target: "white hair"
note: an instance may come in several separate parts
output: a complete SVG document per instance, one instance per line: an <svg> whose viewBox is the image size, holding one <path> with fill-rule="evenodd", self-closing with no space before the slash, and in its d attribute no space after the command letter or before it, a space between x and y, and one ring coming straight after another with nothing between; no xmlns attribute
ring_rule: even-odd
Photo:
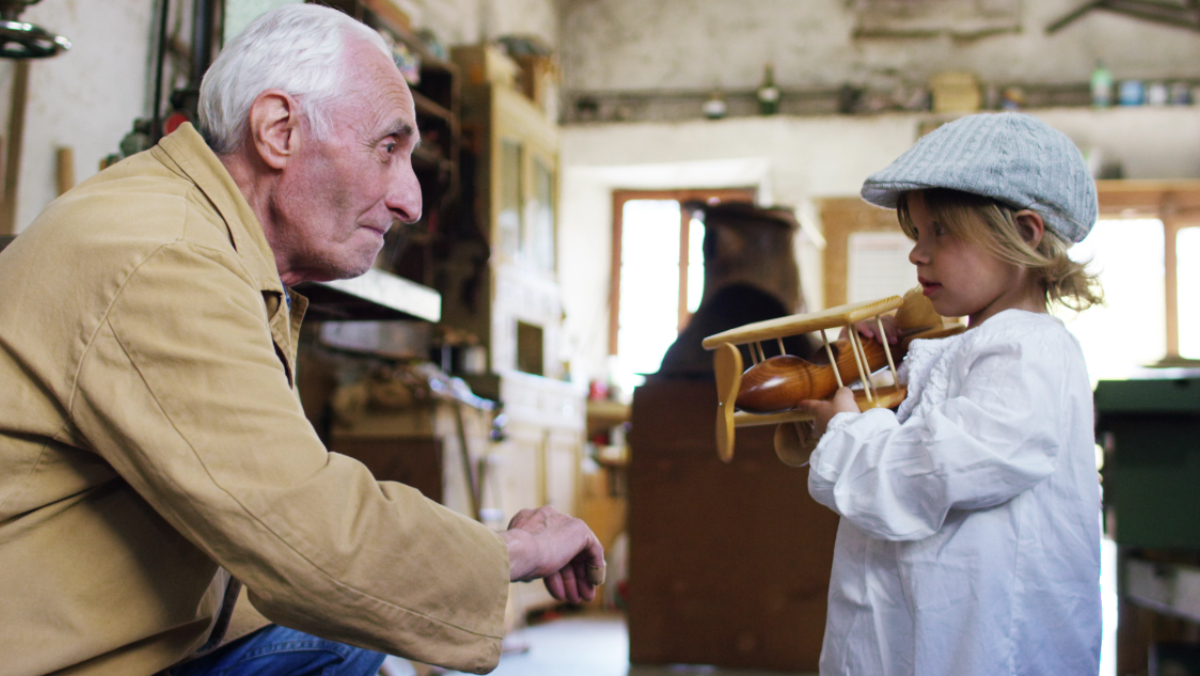
<svg viewBox="0 0 1200 676"><path fill-rule="evenodd" d="M301 115L316 138L326 137L328 129L327 105L341 93L345 79L345 53L348 40L354 39L379 48L390 60L394 56L381 36L372 29L337 10L314 4L289 4L265 13L253 21L224 47L203 78L199 96L199 128L210 147L218 154L229 154L241 148L249 122L249 110L258 95L267 89L280 89L298 100Z"/></svg>

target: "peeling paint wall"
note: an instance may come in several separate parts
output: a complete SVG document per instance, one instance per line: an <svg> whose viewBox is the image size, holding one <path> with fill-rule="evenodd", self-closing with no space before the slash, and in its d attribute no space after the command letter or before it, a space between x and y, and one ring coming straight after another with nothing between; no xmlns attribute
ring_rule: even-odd
<svg viewBox="0 0 1200 676"><path fill-rule="evenodd" d="M17 231L24 229L56 196L56 148L67 145L73 148L75 180L81 181L98 172L100 159L115 151L122 137L131 129L133 118L145 115L149 103L147 71L150 65L154 2L143 0L43 0L24 11L19 18L71 39L72 49L53 58L31 61L18 199ZM0 119L4 119L3 135L7 138L13 62L0 59Z"/></svg>
<svg viewBox="0 0 1200 676"><path fill-rule="evenodd" d="M784 87L829 87L843 84L888 89L904 83L924 83L934 72L963 69L975 72L983 82L1016 83L1086 82L1098 58L1104 58L1116 78L1200 78L1200 37L1197 32L1151 23L1096 10L1051 36L1043 29L1084 3L1080 0L1026 0L1021 3L1020 31L966 40L945 36L909 38L854 38L855 18L850 0L562 0L562 40L561 53L565 75L564 88L570 91L753 88L761 81L764 63L774 62L777 83Z"/></svg>
<svg viewBox="0 0 1200 676"><path fill-rule="evenodd" d="M557 48L559 41L559 20L555 0L394 0L395 4L408 13L416 27L431 29L445 45L475 44L483 40L509 35L534 36L551 48Z"/></svg>

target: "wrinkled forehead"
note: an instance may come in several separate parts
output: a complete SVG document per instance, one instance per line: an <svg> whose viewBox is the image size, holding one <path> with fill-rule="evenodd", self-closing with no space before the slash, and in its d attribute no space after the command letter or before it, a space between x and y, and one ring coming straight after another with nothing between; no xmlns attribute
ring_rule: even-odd
<svg viewBox="0 0 1200 676"><path fill-rule="evenodd" d="M361 128L364 132L379 133L396 126L409 126L412 134L416 135L415 104L410 90L398 68L392 60L372 46L361 42L356 45L348 45L343 68L344 83L341 96L335 104L336 116L344 118L340 122Z"/></svg>

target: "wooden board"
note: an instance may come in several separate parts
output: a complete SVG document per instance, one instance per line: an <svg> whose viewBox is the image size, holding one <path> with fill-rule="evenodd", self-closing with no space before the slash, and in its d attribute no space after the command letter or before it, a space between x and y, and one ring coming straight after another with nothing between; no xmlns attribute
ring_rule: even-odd
<svg viewBox="0 0 1200 676"><path fill-rule="evenodd" d="M807 470L786 467L775 457L772 427L756 427L739 432L737 456L727 465L717 458L711 418L717 399L711 381L652 380L634 392L629 475L630 578L628 583L630 659L633 664L704 664L743 669L816 673L824 630L827 594L838 516L812 500L807 491Z"/></svg>
<svg viewBox="0 0 1200 676"><path fill-rule="evenodd" d="M773 425L789 422L800 422L813 420L814 416L808 412L800 411L788 411L760 414L738 411L733 414L733 420L736 427L747 427ZM905 387L886 386L873 388L874 400L868 399L864 391L860 390L855 391L856 402L862 412L875 408L896 408L905 398L907 391Z"/></svg>
<svg viewBox="0 0 1200 676"><path fill-rule="evenodd" d="M830 307L846 303L848 295L848 252L850 235L857 232L901 232L895 210L880 208L867 203L857 196L841 198L826 198L818 201L826 245L823 256L824 278L824 306Z"/></svg>
<svg viewBox="0 0 1200 676"><path fill-rule="evenodd" d="M724 343L737 345L791 336L823 329L838 328L899 308L903 301L902 296L893 296L884 299L845 304L814 313L798 314L749 324L707 337L702 342L703 348L711 350Z"/></svg>

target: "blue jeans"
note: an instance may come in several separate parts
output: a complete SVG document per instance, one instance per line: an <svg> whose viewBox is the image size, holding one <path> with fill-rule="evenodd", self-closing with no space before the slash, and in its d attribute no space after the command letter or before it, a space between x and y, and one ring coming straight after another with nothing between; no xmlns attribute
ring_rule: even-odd
<svg viewBox="0 0 1200 676"><path fill-rule="evenodd" d="M170 676L375 676L385 658L384 654L327 640L276 625L270 625L196 659L189 661L169 670Z"/></svg>

